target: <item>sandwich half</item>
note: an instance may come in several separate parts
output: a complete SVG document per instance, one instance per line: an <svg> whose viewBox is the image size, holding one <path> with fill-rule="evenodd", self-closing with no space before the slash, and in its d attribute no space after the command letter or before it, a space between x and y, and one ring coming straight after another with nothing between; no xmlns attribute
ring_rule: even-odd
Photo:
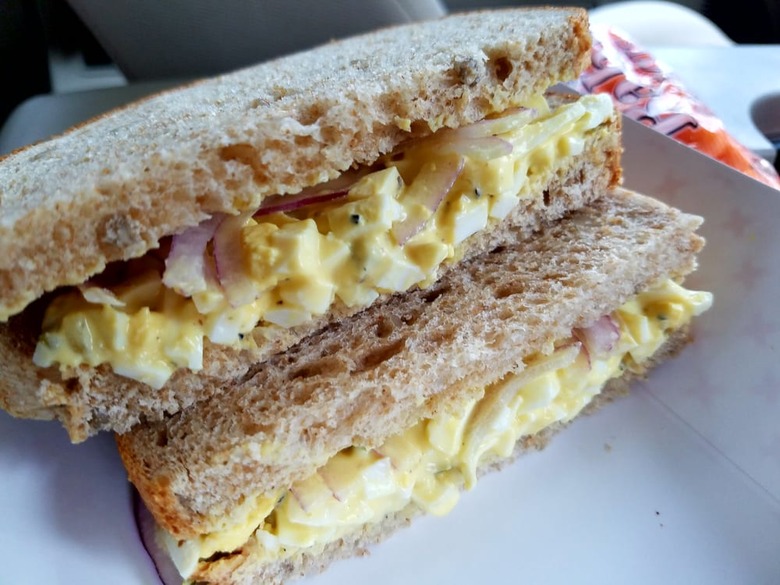
<svg viewBox="0 0 780 585"><path fill-rule="evenodd" d="M253 380L263 362L361 310L404 294L424 294L452 268L586 204L620 181L619 120L604 96L571 97L544 93L555 83L575 78L590 59L586 12L576 9L531 9L455 15L438 21L394 28L347 40L149 98L78 127L53 140L28 147L0 161L0 321L0 406L19 417L60 419L75 442L103 429L124 432L140 422L153 421Z"/></svg>
<svg viewBox="0 0 780 585"><path fill-rule="evenodd" d="M336 558L352 555L406 523L418 513L445 514L484 471L498 467L526 449L541 447L551 435L585 409L602 403L686 342L691 319L711 306L711 294L684 289L681 281L694 269L703 241L695 232L702 220L637 194L619 188L529 236L522 228L510 229L503 243L453 266L435 284L399 295L323 328L256 367L220 399L198 403L161 422L139 426L116 439L129 476L158 525L156 542L170 555L184 581L195 583L275 583L321 569Z"/></svg>

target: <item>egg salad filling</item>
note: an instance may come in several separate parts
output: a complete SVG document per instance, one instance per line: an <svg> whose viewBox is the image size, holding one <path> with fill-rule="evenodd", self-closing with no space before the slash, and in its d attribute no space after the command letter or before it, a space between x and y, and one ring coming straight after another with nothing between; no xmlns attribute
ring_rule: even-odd
<svg viewBox="0 0 780 585"><path fill-rule="evenodd" d="M105 277L59 295L47 308L33 361L41 367L109 364L115 372L159 389L178 368L202 370L204 342L252 348L257 335L273 338L275 331L300 325L326 313L337 299L349 307L366 307L382 294L399 292L434 282L441 264L458 259L467 238L505 218L523 199L542 193L544 174L552 172L561 159L582 153L588 133L596 132L614 114L610 98L596 94L551 110L541 95L526 107L455 130L443 129L426 138L411 141L363 172L349 188L322 188L294 196L269 197L257 211L237 216L215 217L173 238L169 250L161 249L126 265L119 285Z"/></svg>
<svg viewBox="0 0 780 585"><path fill-rule="evenodd" d="M368 523L375 523L414 504L425 512L442 515L454 508L462 488L474 486L480 466L511 456L518 441L554 424L569 422L599 393L606 382L628 370L641 371L641 365L661 347L670 334L710 307L712 294L689 291L670 279L635 297L587 329L575 329L571 338L556 343L549 353L529 358L519 372L512 372L490 386L458 412L440 414L386 440L378 449L367 449L355 445L335 455L313 475L282 492L250 498L231 517L240 519L222 530L190 540L177 541L159 528L159 537L184 579L196 573L199 562L214 555L249 547L257 557L272 562L306 550L316 554L327 545Z"/></svg>

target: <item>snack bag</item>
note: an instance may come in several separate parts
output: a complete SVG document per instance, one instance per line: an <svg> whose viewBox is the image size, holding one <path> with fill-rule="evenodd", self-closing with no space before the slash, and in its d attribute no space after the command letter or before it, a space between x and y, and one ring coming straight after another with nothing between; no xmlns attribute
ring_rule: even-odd
<svg viewBox="0 0 780 585"><path fill-rule="evenodd" d="M780 189L780 178L769 162L751 152L728 133L720 120L704 105L682 87L679 82L665 73L652 56L613 30L596 24L592 30L593 37L592 64L580 78L575 87L580 93L607 93L611 95L618 110L630 118L653 128L775 188Z"/></svg>

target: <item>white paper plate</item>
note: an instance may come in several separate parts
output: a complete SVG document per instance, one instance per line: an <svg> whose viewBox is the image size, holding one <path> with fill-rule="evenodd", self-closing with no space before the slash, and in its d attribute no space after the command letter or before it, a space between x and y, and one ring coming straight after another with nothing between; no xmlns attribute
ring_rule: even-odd
<svg viewBox="0 0 780 585"><path fill-rule="evenodd" d="M503 472L485 477L475 491L465 494L456 510L445 518L423 518L372 550L368 557L336 563L323 575L305 580L311 584L470 583L648 583L767 584L780 582L780 228L780 194L634 123L625 122L627 184L704 216L708 245L701 257L701 269L687 283L715 293L715 305L695 325L696 341L677 358L662 365L628 397L593 415L578 420L543 452L527 455ZM65 434L56 424L18 421L0 413L0 549L5 553L0 583L156 584L157 577L137 538L131 510L130 491L110 437L103 435L78 446L68 445Z"/></svg>

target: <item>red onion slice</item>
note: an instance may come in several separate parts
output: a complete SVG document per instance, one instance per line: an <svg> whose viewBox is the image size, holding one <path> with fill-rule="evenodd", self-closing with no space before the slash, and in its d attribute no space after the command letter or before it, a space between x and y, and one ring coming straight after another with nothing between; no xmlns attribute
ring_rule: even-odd
<svg viewBox="0 0 780 585"><path fill-rule="evenodd" d="M620 330L618 325L611 315L604 315L589 327L585 328L575 328L573 331L573 336L580 341L587 358L589 367L591 363L591 357L597 357L605 355L613 351L620 338Z"/></svg>
<svg viewBox="0 0 780 585"><path fill-rule="evenodd" d="M83 285L79 285L78 288L85 300L89 303L93 304L106 305L116 307L121 307L125 306L125 302L120 299L110 290L102 287L85 284Z"/></svg>
<svg viewBox="0 0 780 585"><path fill-rule="evenodd" d="M214 234L213 245L216 272L217 278L229 303L233 307L243 306L251 303L258 298L259 292L254 283L247 273L241 239L241 229L252 214L245 213L237 216L229 216L223 220Z"/></svg>
<svg viewBox="0 0 780 585"><path fill-rule="evenodd" d="M224 219L224 214L217 214L209 219L173 237L170 251L165 261L165 270L163 274L163 284L183 295L187 296L207 290L208 284L208 272L207 261L205 253L207 245Z"/></svg>
<svg viewBox="0 0 780 585"><path fill-rule="evenodd" d="M527 124L537 116L537 110L532 108L518 108L509 110L499 117L495 118L485 119L467 126L453 130L453 132L458 134L464 138L481 138L491 136L495 136L513 131L515 129Z"/></svg>
<svg viewBox="0 0 780 585"><path fill-rule="evenodd" d="M343 503L345 499L344 495L336 489L337 482L336 482L326 466L324 466L318 469L317 473L322 479L325 485L331 492L333 496L338 502Z"/></svg>
<svg viewBox="0 0 780 585"><path fill-rule="evenodd" d="M489 160L510 154L513 150L513 143L500 136L526 125L536 117L537 113L535 109L515 109L498 118L486 119L470 125L454 129L445 128L431 136L412 140L401 146L400 151L409 151L425 145L436 150L440 153L453 153L463 155L480 160Z"/></svg>
<svg viewBox="0 0 780 585"><path fill-rule="evenodd" d="M366 175L370 173L371 169L365 167L358 170L352 170L342 173L339 177L327 182L307 188L296 194L290 195L274 195L265 199L260 207L255 213L255 217L276 213L291 211L312 205L330 202L346 196L353 185Z"/></svg>
<svg viewBox="0 0 780 585"><path fill-rule="evenodd" d="M156 534L156 523L152 515L142 501L137 491L133 489L132 506L135 520L141 542L148 554L162 583L166 585L181 585L184 580L165 550L157 541Z"/></svg>
<svg viewBox="0 0 780 585"><path fill-rule="evenodd" d="M312 205L330 202L344 197L349 193L348 189L331 192L312 195L309 191L303 191L295 195L288 196L276 195L266 198L260 208L254 213L254 217L260 217L266 215L291 211Z"/></svg>
<svg viewBox="0 0 780 585"><path fill-rule="evenodd" d="M466 156L474 159L486 161L510 154L513 150L513 145L509 142L495 136L490 136L475 138L469 138L454 134L443 139L443 143L438 150L441 153L449 152Z"/></svg>
<svg viewBox="0 0 780 585"><path fill-rule="evenodd" d="M448 158L441 162L429 163L424 166L410 185L403 197L404 200L415 201L421 204L433 214L451 189L464 167L464 158L462 156L455 158ZM415 215L410 215L404 220L394 223L391 231L397 243L403 245L423 229L429 219Z"/></svg>
<svg viewBox="0 0 780 585"><path fill-rule="evenodd" d="M513 144L499 136L508 133L527 124L536 117L536 109L518 109L498 118L483 120L470 125L455 129L444 129L432 139L438 142L440 152L452 152L481 160L489 160L510 154L513 150Z"/></svg>
<svg viewBox="0 0 780 585"><path fill-rule="evenodd" d="M469 125L454 129L446 128L442 129L430 136L410 140L400 146L397 152L401 153L415 150L419 147L430 147L440 152L450 152L464 155L482 160L488 160L509 154L513 151L513 144L500 136L527 124L537 117L537 110L530 108L518 108L507 111L502 117L481 120Z"/></svg>
<svg viewBox="0 0 780 585"><path fill-rule="evenodd" d="M293 498L298 504L302 511L307 514L309 513L311 506L304 496L306 491L302 491L294 486L289 488L289 492Z"/></svg>

